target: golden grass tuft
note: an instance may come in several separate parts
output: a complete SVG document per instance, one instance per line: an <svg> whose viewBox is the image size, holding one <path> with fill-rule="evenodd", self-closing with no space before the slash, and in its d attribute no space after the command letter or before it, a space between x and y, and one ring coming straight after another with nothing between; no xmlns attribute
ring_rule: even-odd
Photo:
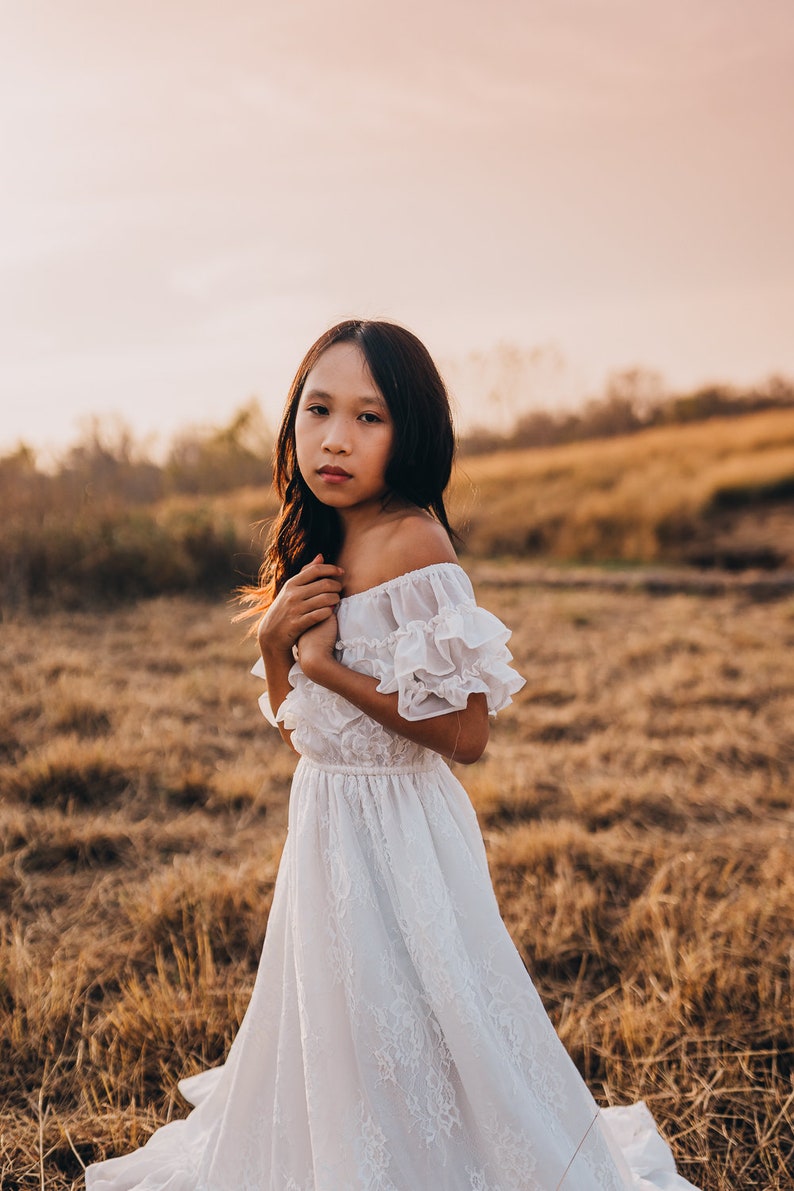
<svg viewBox="0 0 794 1191"><path fill-rule="evenodd" d="M6 767L0 775L0 790L6 797L34 806L56 806L62 809L108 805L133 786L135 776L114 761L111 745L104 743L86 742L76 737L69 736L52 739L35 755L28 755L16 765Z"/></svg>

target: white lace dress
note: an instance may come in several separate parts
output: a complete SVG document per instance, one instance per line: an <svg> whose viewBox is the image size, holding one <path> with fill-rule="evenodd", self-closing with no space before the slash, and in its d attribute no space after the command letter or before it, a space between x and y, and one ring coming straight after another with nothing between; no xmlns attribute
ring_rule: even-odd
<svg viewBox="0 0 794 1191"><path fill-rule="evenodd" d="M290 674L292 689L278 712L301 755L291 791L288 833L252 1000L224 1065L186 1080L179 1086L195 1108L186 1119L168 1123L142 1149L88 1168L88 1191L602 1191L688 1188L644 1105L599 1111L549 1020L499 915L475 814L462 787L439 756L382 727L341 697L307 680L296 663ZM508 631L495 616L476 606L469 580L457 564L427 566L340 602L338 654L346 665L378 678L381 692L398 692L400 713L415 721L464 707L471 692L485 692L491 714L503 708L523 682L509 666ZM267 718L274 722L265 694L260 702Z"/></svg>

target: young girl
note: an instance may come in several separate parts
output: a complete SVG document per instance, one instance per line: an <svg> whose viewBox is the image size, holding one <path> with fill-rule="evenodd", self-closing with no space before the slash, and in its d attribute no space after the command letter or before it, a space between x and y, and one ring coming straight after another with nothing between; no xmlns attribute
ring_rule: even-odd
<svg viewBox="0 0 794 1191"><path fill-rule="evenodd" d="M447 393L428 352L412 334L390 323L349 321L332 328L310 348L292 385L277 443L275 480L282 502L255 597L261 660L253 670L267 681L262 710L299 756L290 798L289 827L252 1001L225 1064L181 1082L193 1113L160 1129L141 1150L88 1168L88 1191L604 1191L689 1188L644 1106L599 1110L555 1033L499 915L473 808L443 759L476 762L488 739L488 717L507 705L524 682L509 666L508 629L475 602L470 582L457 563L444 503L454 446Z"/></svg>

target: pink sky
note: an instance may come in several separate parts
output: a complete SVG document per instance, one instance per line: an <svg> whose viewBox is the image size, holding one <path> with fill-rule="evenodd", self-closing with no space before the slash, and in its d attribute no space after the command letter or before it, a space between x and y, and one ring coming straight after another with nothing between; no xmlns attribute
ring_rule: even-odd
<svg viewBox="0 0 794 1191"><path fill-rule="evenodd" d="M774 371L794 372L794 7L789 0L666 0L665 5L626 0L406 0L388 7L373 0L310 0L278 6L266 0L162 0L30 0L3 6L0 81L4 169L0 198L0 448L24 439L53 446L73 440L85 415L119 412L138 433L166 436L187 423L221 421L253 394L273 419L301 353L328 323L351 314L391 316L416 330L451 373L464 417L482 413L482 371L461 366L467 353L508 341L540 352L541 364L523 373L528 402L568 401L599 389L608 371L637 364L659 369L674 387L715 379L752 381Z"/></svg>

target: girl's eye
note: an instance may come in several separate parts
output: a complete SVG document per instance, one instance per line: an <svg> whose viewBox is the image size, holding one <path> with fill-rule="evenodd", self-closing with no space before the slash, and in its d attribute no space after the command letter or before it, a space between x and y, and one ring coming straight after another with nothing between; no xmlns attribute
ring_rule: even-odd
<svg viewBox="0 0 794 1191"><path fill-rule="evenodd" d="M306 407L308 412L319 415L324 415L328 413L327 407L321 404L315 403Z"/></svg>
<svg viewBox="0 0 794 1191"><path fill-rule="evenodd" d="M360 415L361 419L365 421L368 424L377 424L382 422L382 420L377 414L367 411Z"/></svg>

